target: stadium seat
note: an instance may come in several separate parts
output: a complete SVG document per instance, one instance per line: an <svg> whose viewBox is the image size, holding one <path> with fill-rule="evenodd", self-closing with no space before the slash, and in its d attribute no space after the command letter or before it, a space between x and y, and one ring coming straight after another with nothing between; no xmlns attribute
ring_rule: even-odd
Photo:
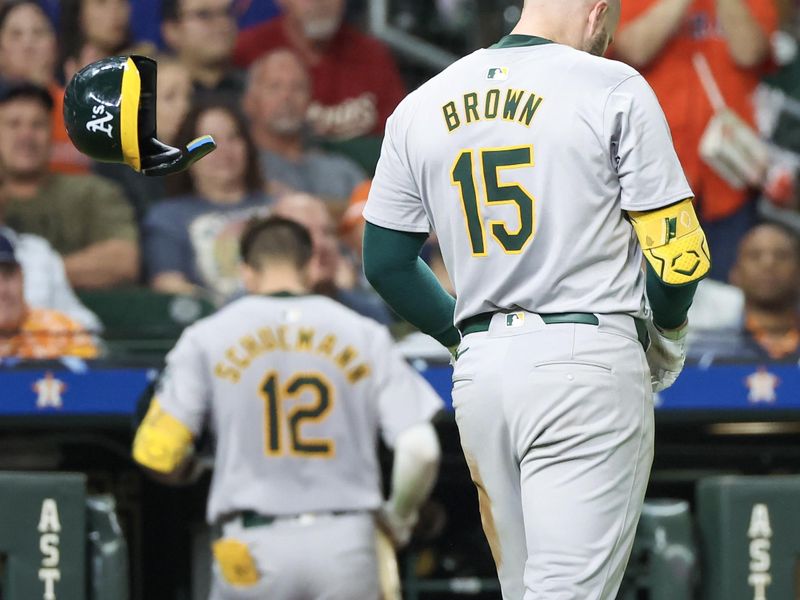
<svg viewBox="0 0 800 600"><path fill-rule="evenodd" d="M640 598L643 591L650 600L690 600L695 597L694 589L697 578L697 553L693 537L693 527L689 503L681 500L658 499L645 501L635 539L634 546L622 590L617 600L634 600Z"/></svg>
<svg viewBox="0 0 800 600"><path fill-rule="evenodd" d="M215 308L209 301L188 296L174 295L158 293L145 288L133 288L102 291L87 291L80 294L81 301L99 317L105 328L103 336L112 355L157 353L166 351L173 345L185 327L197 320L214 312Z"/></svg>
<svg viewBox="0 0 800 600"><path fill-rule="evenodd" d="M114 497L110 495L90 496L87 501L88 532L90 572L89 581L91 600L128 600L130 594L128 568L128 548L116 514L116 503Z"/></svg>
<svg viewBox="0 0 800 600"><path fill-rule="evenodd" d="M324 149L344 156L350 159L360 166L367 173L370 178L374 175L375 170L380 154L382 142L382 137L378 136L368 136L349 140L337 141L330 141L323 144Z"/></svg>

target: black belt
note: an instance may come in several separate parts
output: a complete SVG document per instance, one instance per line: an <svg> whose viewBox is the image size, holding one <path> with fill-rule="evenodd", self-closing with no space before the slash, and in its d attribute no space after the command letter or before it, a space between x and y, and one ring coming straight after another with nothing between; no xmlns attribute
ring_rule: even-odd
<svg viewBox="0 0 800 600"><path fill-rule="evenodd" d="M241 511L238 515L241 518L242 528L251 528L270 525L280 520L298 519L303 517L303 514L275 515L265 515L252 511ZM320 516L342 516L359 513L364 511L349 510L344 511L328 511L308 513L309 515Z"/></svg>
<svg viewBox="0 0 800 600"><path fill-rule="evenodd" d="M582 324L599 326L599 319L594 313L553 313L551 314L540 314L538 315L546 325L557 324ZM484 313L468 318L461 323L460 330L463 335L488 331L492 319L496 313ZM637 335L639 341L646 350L649 345L649 337L645 321L641 319L634 318ZM515 313L509 313L510 316Z"/></svg>

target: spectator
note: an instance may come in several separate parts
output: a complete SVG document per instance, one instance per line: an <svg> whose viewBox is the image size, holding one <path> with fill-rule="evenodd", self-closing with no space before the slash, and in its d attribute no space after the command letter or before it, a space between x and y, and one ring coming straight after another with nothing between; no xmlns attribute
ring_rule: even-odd
<svg viewBox="0 0 800 600"><path fill-rule="evenodd" d="M156 105L158 138L166 144L178 146L188 143L190 139L178 139L178 129L189 111L191 103L192 85L189 74L184 65L172 57L162 56L156 58L158 67L157 76L157 90ZM93 170L97 174L115 181L122 186L137 215L137 220L141 222L150 206L154 203L163 199L166 194L165 177L149 177L136 172L124 164L108 163L95 163Z"/></svg>
<svg viewBox="0 0 800 600"><path fill-rule="evenodd" d="M239 96L244 90L244 77L241 72L232 68L231 64L237 31L233 0L164 0L162 32L166 43L188 70L193 81L198 100L227 99L232 95Z"/></svg>
<svg viewBox="0 0 800 600"><path fill-rule="evenodd" d="M54 28L46 15L35 0L14 0L0 4L0 75L7 80L24 80L46 87L53 83L57 57L57 43Z"/></svg>
<svg viewBox="0 0 800 600"><path fill-rule="evenodd" d="M154 43L159 44L161 40L161 28L162 0L136 0L132 5L132 29L136 40L147 40ZM263 21L274 16L278 12L273 0L247 0L236 4L238 15L238 21L239 27L246 27Z"/></svg>
<svg viewBox="0 0 800 600"><path fill-rule="evenodd" d="M688 314L688 320L692 326L689 335L691 340L698 336L702 336L708 330L729 330L737 327L741 324L744 312L744 296L740 288L730 284L711 279L704 279L698 286L693 302Z"/></svg>
<svg viewBox="0 0 800 600"><path fill-rule="evenodd" d="M29 308L25 300L23 271L9 239L0 233L0 358L11 357L29 359L50 359L66 356L76 356L86 358L95 358L98 353L97 348L88 333L77 323L64 314L54 310Z"/></svg>
<svg viewBox="0 0 800 600"><path fill-rule="evenodd" d="M254 140L259 149L262 167L269 176L270 191L276 196L293 192L305 192L324 199L336 214L341 214L346 206L348 199L357 185L365 180L366 176L359 166L348 159L307 147L306 141L305 119L310 103L311 83L304 64L290 49L279 49L266 54L251 65L243 107L250 120Z"/></svg>
<svg viewBox="0 0 800 600"><path fill-rule="evenodd" d="M309 268L312 286L316 293L331 297L359 313L386 325L393 321L383 301L372 292L368 293L354 289L344 289L341 283L351 284L354 278L352 272L343 261L339 248L335 223L324 202L318 198L307 194L292 194L280 198L274 206L272 214L295 221L308 229L313 243L313 254Z"/></svg>
<svg viewBox="0 0 800 600"><path fill-rule="evenodd" d="M349 204L339 222L338 233L346 251L345 258L349 267L345 273L349 272L353 274L348 280L340 276L339 279L340 287L353 293L369 297L371 304L381 305L383 307L375 320L383 319L382 311L389 315L392 313L385 303L369 284L364 275L362 262L363 246L363 237L366 222L362 214L371 188L371 180L366 180L357 186L351 195Z"/></svg>
<svg viewBox="0 0 800 600"><path fill-rule="evenodd" d="M117 55L131 45L130 21L131 5L129 0L62 0L60 15L60 36L63 52L66 56L76 54L80 48L86 45L90 46L99 54L100 58Z"/></svg>
<svg viewBox="0 0 800 600"><path fill-rule="evenodd" d="M236 110L227 104L216 102L196 107L190 111L177 136L181 140L196 137L202 133L212 134L218 145L218 149L185 172L172 176L169 189L177 196L154 205L147 214L143 227L147 276L153 288L162 292L208 295L219 304L239 290L237 241L246 223L252 216L265 211L269 203L259 168L256 150L248 134L246 123Z"/></svg>
<svg viewBox="0 0 800 600"><path fill-rule="evenodd" d="M52 112L52 137L51 168L56 172L87 173L91 162L73 146L68 137L63 120L63 99L64 89L56 82L57 54L57 44L55 31L51 22L36 0L14 0L0 5L0 77L8 81L25 81L47 88L53 100L54 108Z"/></svg>
<svg viewBox="0 0 800 600"><path fill-rule="evenodd" d="M24 294L26 303L29 307L55 310L63 313L78 323L89 332L101 332L102 326L97 316L80 302L67 279L63 261L46 240L38 236L29 234L18 234L11 229L2 225L0 218L0 235L9 241L22 268L24 279Z"/></svg>
<svg viewBox="0 0 800 600"><path fill-rule="evenodd" d="M394 60L388 50L381 42L362 33L344 21L345 0L279 0L278 4L285 12L280 16L242 32L238 38L235 60L239 66L246 67L268 51L283 47L292 48L301 58L309 69L313 83L313 101L308 114L314 133L322 137L333 139L349 139L369 134L382 135L386 120L406 93Z"/></svg>
<svg viewBox="0 0 800 600"><path fill-rule="evenodd" d="M354 189L351 195L349 205L341 217L339 225L339 236L351 252L359 270L361 270L361 261L363 250L363 238L366 221L363 216L363 212L371 187L371 180L365 180Z"/></svg>
<svg viewBox="0 0 800 600"><path fill-rule="evenodd" d="M699 358L731 358L762 361L800 359L800 312L798 308L800 300L800 239L792 232L781 225L771 223L755 226L742 240L739 246L737 260L731 272L731 279L744 293L744 308L743 321L738 329L714 335L708 334L698 338L690 348L692 355Z"/></svg>
<svg viewBox="0 0 800 600"><path fill-rule="evenodd" d="M354 263L358 281L356 285L368 293L375 293L364 276L363 267L361 260L363 252L363 239L366 221L363 216L363 211L367 201L371 187L371 180L366 180L352 192L349 205L339 223L339 234L342 240L349 250ZM445 266L436 237L432 235L423 248L421 255L444 289L454 295L454 290Z"/></svg>
<svg viewBox="0 0 800 600"><path fill-rule="evenodd" d="M139 258L136 227L131 210L118 186L92 175L65 175L52 173L48 166L51 142L50 120L53 107L51 97L45 89L31 84L11 86L0 97L0 160L5 172L5 218L8 225L22 233L33 233L46 238L64 258L68 278L75 288L102 288L135 281L138 274Z"/></svg>
<svg viewBox="0 0 800 600"><path fill-rule="evenodd" d="M107 56L102 51L92 44L85 40L73 46L62 55L62 69L65 82L69 82L79 70L90 64L100 60Z"/></svg>
<svg viewBox="0 0 800 600"><path fill-rule="evenodd" d="M653 88L663 107L672 131L677 152L694 192L713 258L711 277L726 281L735 258L736 243L756 222L756 214L752 190L735 190L700 159L699 152L700 140L714 112L694 68L692 58L695 53L702 53L708 61L727 104L750 124L754 125L754 112L751 97L768 63L770 52L770 37L776 28L777 16L773 0L629 0L623 2L621 24L615 43L617 56L641 71Z"/></svg>

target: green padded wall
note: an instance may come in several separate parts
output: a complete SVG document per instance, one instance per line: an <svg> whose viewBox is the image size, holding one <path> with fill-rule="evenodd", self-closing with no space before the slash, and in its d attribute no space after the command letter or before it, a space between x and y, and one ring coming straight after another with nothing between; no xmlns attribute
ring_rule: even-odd
<svg viewBox="0 0 800 600"><path fill-rule="evenodd" d="M83 474L34 474L3 472L0 476L0 553L4 558L4 570L2 580L2 600L85 600L86 554L86 480Z"/></svg>
<svg viewBox="0 0 800 600"><path fill-rule="evenodd" d="M800 554L800 476L750 477L731 477L709 478L701 481L697 489L697 517L703 540L703 600L794 600L800 597L800 591L797 587L797 571Z"/></svg>

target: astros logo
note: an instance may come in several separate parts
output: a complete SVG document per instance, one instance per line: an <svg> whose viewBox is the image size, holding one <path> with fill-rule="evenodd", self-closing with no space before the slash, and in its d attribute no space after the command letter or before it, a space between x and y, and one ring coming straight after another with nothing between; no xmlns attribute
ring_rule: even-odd
<svg viewBox="0 0 800 600"><path fill-rule="evenodd" d="M63 404L62 395L66 389L66 384L55 377L52 372L47 372L43 378L35 382L33 386L33 390L37 395L37 401L36 405L38 409L49 408L62 408Z"/></svg>

